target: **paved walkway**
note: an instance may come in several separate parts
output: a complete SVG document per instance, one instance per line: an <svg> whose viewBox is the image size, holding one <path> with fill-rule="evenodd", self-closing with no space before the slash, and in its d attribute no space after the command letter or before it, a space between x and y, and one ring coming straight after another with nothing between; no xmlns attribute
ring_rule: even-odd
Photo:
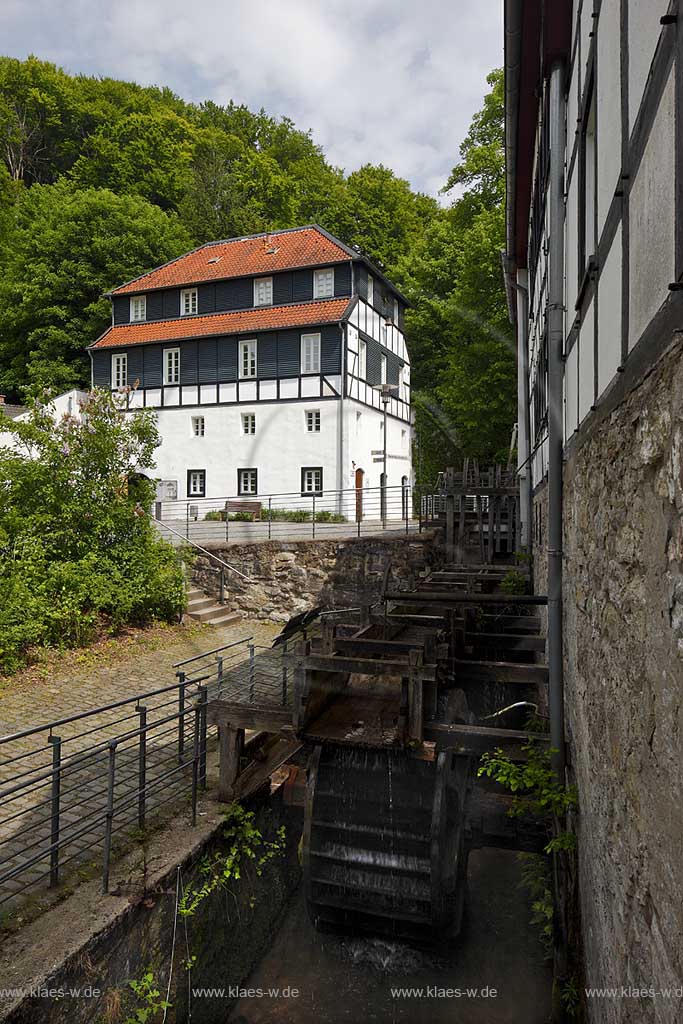
<svg viewBox="0 0 683 1024"><path fill-rule="evenodd" d="M268 647L280 628L277 624L243 620L221 627L190 625L141 631L81 652L66 652L63 663L35 668L7 682L0 695L0 912L27 894L45 889L50 869L50 849L54 834L53 746L48 730L3 743L1 737L124 700L132 703L54 728L61 741L59 848L60 878L84 862L93 862L99 868L104 842L110 763L109 741L116 737L113 836L122 839L139 825L140 729L141 717L135 701L139 695L177 683L173 664L251 636L254 644ZM184 753L180 745L177 690L144 699L149 730L145 735L146 824L159 822L191 790L194 716L190 711L183 722ZM248 680L247 648L238 646L231 668Z"/></svg>

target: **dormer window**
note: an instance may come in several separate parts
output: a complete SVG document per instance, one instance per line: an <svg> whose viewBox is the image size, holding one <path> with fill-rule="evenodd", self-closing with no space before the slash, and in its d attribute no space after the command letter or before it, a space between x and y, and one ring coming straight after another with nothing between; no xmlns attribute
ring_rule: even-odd
<svg viewBox="0 0 683 1024"><path fill-rule="evenodd" d="M131 322L142 321L146 320L146 295L139 295L137 296L132 296L130 300L130 318Z"/></svg>
<svg viewBox="0 0 683 1024"><path fill-rule="evenodd" d="M367 300L368 304L372 306L374 302L374 280L372 276L368 273L367 282Z"/></svg>
<svg viewBox="0 0 683 1024"><path fill-rule="evenodd" d="M181 316L195 315L198 310L198 292L196 288L180 290L180 312Z"/></svg>
<svg viewBox="0 0 683 1024"><path fill-rule="evenodd" d="M314 271L313 290L313 299L325 298L334 296L334 268L328 268Z"/></svg>
<svg viewBox="0 0 683 1024"><path fill-rule="evenodd" d="M253 304L255 307L272 305L273 297L273 286L272 277L263 277L254 279L254 287Z"/></svg>

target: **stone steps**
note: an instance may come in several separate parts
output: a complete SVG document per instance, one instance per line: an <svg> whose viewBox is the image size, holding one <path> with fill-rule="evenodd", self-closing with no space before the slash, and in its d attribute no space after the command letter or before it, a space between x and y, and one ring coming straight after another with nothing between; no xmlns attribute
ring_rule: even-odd
<svg viewBox="0 0 683 1024"><path fill-rule="evenodd" d="M237 621L241 618L240 614L220 604L197 587L187 587L187 599L186 616L194 621L215 626L223 626Z"/></svg>

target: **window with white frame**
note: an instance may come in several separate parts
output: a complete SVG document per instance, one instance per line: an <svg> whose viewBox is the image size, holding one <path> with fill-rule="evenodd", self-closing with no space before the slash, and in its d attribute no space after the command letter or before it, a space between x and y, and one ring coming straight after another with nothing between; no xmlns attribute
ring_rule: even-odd
<svg viewBox="0 0 683 1024"><path fill-rule="evenodd" d="M258 490L257 481L258 472L256 468L238 469L238 495L256 495Z"/></svg>
<svg viewBox="0 0 683 1024"><path fill-rule="evenodd" d="M187 491L188 497L204 497L206 493L206 470L188 470L187 479Z"/></svg>
<svg viewBox="0 0 683 1024"><path fill-rule="evenodd" d="M146 295L141 295L139 296L132 296L130 300L130 319L132 322L137 321L146 321Z"/></svg>
<svg viewBox="0 0 683 1024"><path fill-rule="evenodd" d="M272 305L273 287L272 277L254 278L253 306L263 306Z"/></svg>
<svg viewBox="0 0 683 1024"><path fill-rule="evenodd" d="M399 325L399 304L397 299L393 299L393 321L395 325Z"/></svg>
<svg viewBox="0 0 683 1024"><path fill-rule="evenodd" d="M372 276L368 273L367 282L367 301L369 305L373 305L374 299L374 280Z"/></svg>
<svg viewBox="0 0 683 1024"><path fill-rule="evenodd" d="M198 310L198 290L194 288L180 290L180 310L181 316L186 316L196 314Z"/></svg>
<svg viewBox="0 0 683 1024"><path fill-rule="evenodd" d="M256 339L249 340L240 342L240 361L239 366L240 374L240 378L252 378L256 377L257 371L257 343Z"/></svg>
<svg viewBox="0 0 683 1024"><path fill-rule="evenodd" d="M367 345L365 341L359 339L358 375L362 380L366 379L367 367Z"/></svg>
<svg viewBox="0 0 683 1024"><path fill-rule="evenodd" d="M320 345L321 337L319 333L301 334L301 372L304 374L320 372Z"/></svg>
<svg viewBox="0 0 683 1024"><path fill-rule="evenodd" d="M301 471L301 491L302 495L318 495L322 493L323 487L323 471L322 467L303 467Z"/></svg>
<svg viewBox="0 0 683 1024"><path fill-rule="evenodd" d="M314 278L313 295L314 299L326 298L334 296L334 268L328 268L314 271Z"/></svg>
<svg viewBox="0 0 683 1024"><path fill-rule="evenodd" d="M305 410L306 431L311 432L320 432L321 426L321 417L320 410Z"/></svg>
<svg viewBox="0 0 683 1024"><path fill-rule="evenodd" d="M175 385L180 383L180 348L171 348L163 350L163 366L164 370L163 381L164 385Z"/></svg>
<svg viewBox="0 0 683 1024"><path fill-rule="evenodd" d="M255 414L251 413L242 414L242 433L246 435L252 435L256 433L256 419Z"/></svg>
<svg viewBox="0 0 683 1024"><path fill-rule="evenodd" d="M111 375L112 381L112 388L118 388L126 386L127 382L127 353L112 354L112 371Z"/></svg>
<svg viewBox="0 0 683 1024"><path fill-rule="evenodd" d="M191 419L193 436L205 436L205 416L192 416Z"/></svg>
<svg viewBox="0 0 683 1024"><path fill-rule="evenodd" d="M380 357L380 384L387 384L387 358L383 353Z"/></svg>

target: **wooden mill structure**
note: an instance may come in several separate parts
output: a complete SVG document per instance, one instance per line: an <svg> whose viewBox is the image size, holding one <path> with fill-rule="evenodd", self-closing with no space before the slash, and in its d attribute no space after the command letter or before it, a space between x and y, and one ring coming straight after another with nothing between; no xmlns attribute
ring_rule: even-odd
<svg viewBox="0 0 683 1024"><path fill-rule="evenodd" d="M548 840L536 821L510 819L508 795L477 778L476 767L482 752L501 749L515 759L523 759L530 734L523 729L492 727L496 710L524 701L543 706L548 669L538 661L546 648L537 611L546 598L504 592L513 567L515 582L529 578L526 568L516 568L507 545L517 534L517 504L500 467L471 474L468 466L459 474L448 472L431 520L441 528L446 557L442 565L417 581L393 580L387 565L380 599L372 606L324 614L314 635L297 637L282 654L281 672L270 687L222 691L209 703L209 721L220 727L220 790L225 800L250 794L296 751L308 764L303 850L306 893L311 916L317 924L385 932L415 940L459 929L469 850L483 846L538 851ZM468 534L474 523L478 550L485 541L487 559L473 563L448 558L472 548ZM259 734L259 742L245 745L246 731Z"/></svg>

